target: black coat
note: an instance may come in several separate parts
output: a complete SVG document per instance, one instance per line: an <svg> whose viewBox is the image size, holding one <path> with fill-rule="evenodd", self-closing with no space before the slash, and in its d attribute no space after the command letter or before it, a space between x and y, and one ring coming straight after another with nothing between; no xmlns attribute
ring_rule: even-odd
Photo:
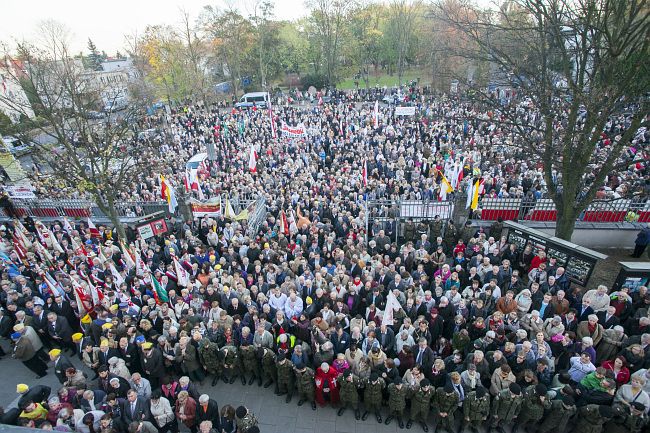
<svg viewBox="0 0 650 433"><path fill-rule="evenodd" d="M136 421L145 420L149 421L151 417L149 405L142 397L137 397L135 404L135 411L132 411L131 404L128 400L124 400L121 405L122 413L122 421L128 426L131 422Z"/></svg>
<svg viewBox="0 0 650 433"><path fill-rule="evenodd" d="M43 385L36 385L28 390L26 393L21 396L18 402L17 407L21 408L23 403L27 401L30 401L38 403L47 402L51 392L51 388L47 386Z"/></svg>
<svg viewBox="0 0 650 433"><path fill-rule="evenodd" d="M68 320L62 316L58 316L54 323L48 323L47 327L47 331L49 335L57 341L72 342L72 335L73 331L69 324ZM54 338L59 336L60 340Z"/></svg>
<svg viewBox="0 0 650 433"><path fill-rule="evenodd" d="M205 410L201 404L197 403L195 421L195 425L200 425L201 422L206 421L211 421L214 429L216 429L216 431L220 431L220 417L219 408L216 400L210 399L207 406L207 410Z"/></svg>
<svg viewBox="0 0 650 433"><path fill-rule="evenodd" d="M60 355L58 359L55 363L55 375L59 380L62 385L67 379L65 372L68 368L72 368L74 367L70 360L64 355Z"/></svg>
<svg viewBox="0 0 650 433"><path fill-rule="evenodd" d="M164 364L162 354L158 348L153 348L152 350L153 352L150 358L144 355L143 354L140 358L142 370L146 375L157 378L161 378L166 375L165 365Z"/></svg>

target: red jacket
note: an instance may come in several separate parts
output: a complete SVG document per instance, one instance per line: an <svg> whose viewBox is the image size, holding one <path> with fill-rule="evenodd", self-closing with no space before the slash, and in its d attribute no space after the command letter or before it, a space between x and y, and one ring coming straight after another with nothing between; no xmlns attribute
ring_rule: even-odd
<svg viewBox="0 0 650 433"><path fill-rule="evenodd" d="M619 372L615 379L619 386L627 383L630 379L630 372L627 367L623 366ZM608 360L602 363L603 368L613 371L614 369L614 360Z"/></svg>

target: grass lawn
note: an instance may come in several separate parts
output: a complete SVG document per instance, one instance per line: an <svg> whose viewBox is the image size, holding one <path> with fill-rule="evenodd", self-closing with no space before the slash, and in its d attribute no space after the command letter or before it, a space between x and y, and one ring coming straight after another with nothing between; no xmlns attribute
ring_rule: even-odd
<svg viewBox="0 0 650 433"><path fill-rule="evenodd" d="M383 74L375 77L371 72L368 86L373 87L376 85L380 87L388 86L387 87L399 86L397 73L391 75ZM419 70L406 70L402 79L402 84L405 84L412 80L416 80L420 77L420 85L430 82L430 78L425 71ZM354 78L350 77L337 84L337 88L343 90L355 89ZM364 89L365 83L361 78L359 81L359 87Z"/></svg>

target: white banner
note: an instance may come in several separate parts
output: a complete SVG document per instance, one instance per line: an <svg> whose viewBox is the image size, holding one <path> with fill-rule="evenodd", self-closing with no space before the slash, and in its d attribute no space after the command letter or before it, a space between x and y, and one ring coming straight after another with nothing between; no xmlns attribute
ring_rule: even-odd
<svg viewBox="0 0 650 433"><path fill-rule="evenodd" d="M414 106L408 107L401 107L401 106L395 108L395 115L398 116L410 116L415 114L415 108Z"/></svg>
<svg viewBox="0 0 650 433"><path fill-rule="evenodd" d="M282 125L282 134L289 137L306 137L306 131L305 126L301 123L294 127L291 127L284 123Z"/></svg>
<svg viewBox="0 0 650 433"><path fill-rule="evenodd" d="M11 198L32 199L36 198L33 187L31 185L27 186L23 185L24 186L20 186L14 185L16 186L5 186L5 190Z"/></svg>

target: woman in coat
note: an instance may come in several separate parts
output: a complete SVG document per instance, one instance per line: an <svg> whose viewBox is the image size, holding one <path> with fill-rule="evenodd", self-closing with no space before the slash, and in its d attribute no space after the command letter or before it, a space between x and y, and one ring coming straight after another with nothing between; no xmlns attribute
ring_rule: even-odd
<svg viewBox="0 0 650 433"><path fill-rule="evenodd" d="M178 394L178 398L175 405L175 414L177 419L179 420L194 433L198 430L195 424L197 402L191 397L190 397L187 391L182 391Z"/></svg>
<svg viewBox="0 0 650 433"><path fill-rule="evenodd" d="M161 390L154 390L151 395L150 404L151 421L158 430L159 432L164 433L170 431L177 431L178 429L177 423L174 412L168 399L162 396Z"/></svg>

